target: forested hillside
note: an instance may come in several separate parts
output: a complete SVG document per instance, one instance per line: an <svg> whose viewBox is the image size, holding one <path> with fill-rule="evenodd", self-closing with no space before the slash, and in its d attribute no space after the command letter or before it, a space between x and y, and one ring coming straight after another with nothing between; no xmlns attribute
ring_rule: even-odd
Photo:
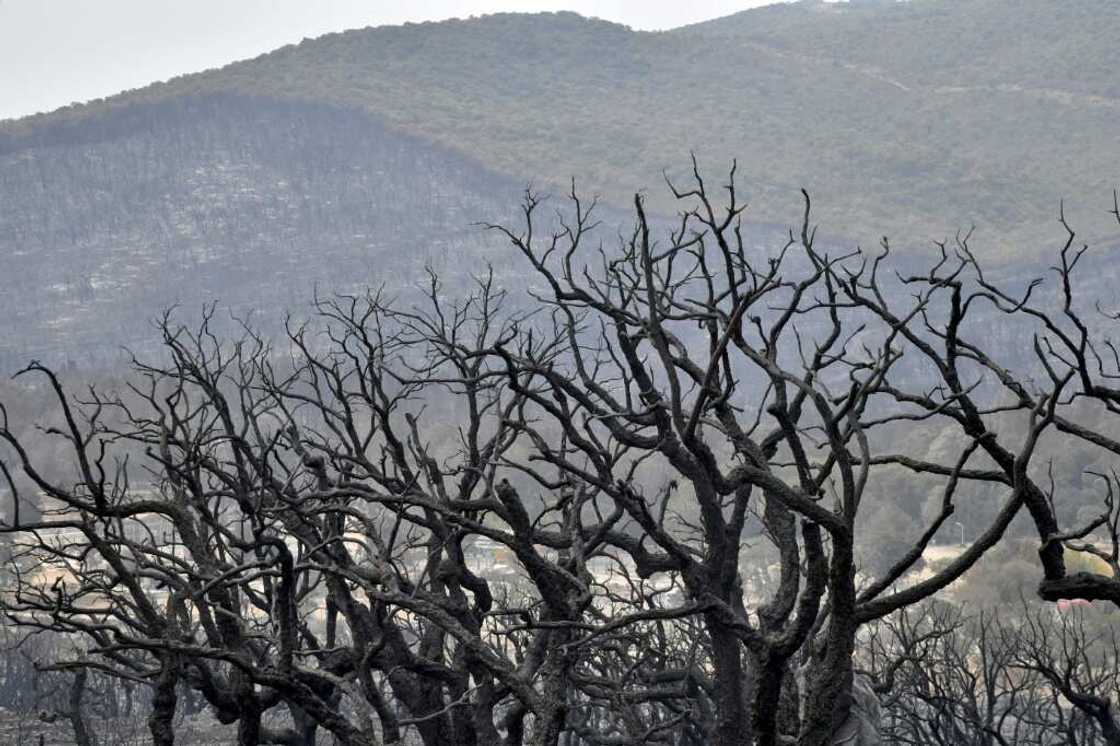
<svg viewBox="0 0 1120 746"><path fill-rule="evenodd" d="M445 145L517 180L561 185L574 175L590 190L622 202L638 188L658 186L663 169L678 170L690 149L711 165L738 157L757 219L782 223L797 217L797 188L809 187L819 199L821 221L835 234L872 241L884 233L913 246L975 224L995 255L1034 256L1055 236L1059 200L1082 228L1100 238L1114 233L1103 213L1120 167L1117 71L1120 59L1113 32L1120 24L1120 8L1110 1L919 0L907 3L796 3L765 8L670 32L646 33L572 14L512 15L351 31L311 40L241 63L7 127L19 148L22 134L80 137L92 117L147 101L221 92L360 108L389 127Z"/></svg>
<svg viewBox="0 0 1120 746"><path fill-rule="evenodd" d="M571 14L509 15L334 33L248 61L84 105L0 125L0 246L10 287L0 306L10 320L0 338L0 361L7 369L31 356L85 367L116 358L119 345L142 346L152 339L149 320L165 306L185 298L210 299L272 319L310 297L316 285L336 291L372 284L402 289L423 280L424 265L480 268L504 250L471 224L510 215L525 184L556 193L574 176L584 196L601 195L604 210L626 206L634 191L644 190L654 213L676 210L661 172L681 176L692 150L711 174L738 158L740 183L751 203L746 219L757 225L787 225L800 217L800 186L811 190L821 231L839 245L875 245L885 233L897 249L928 251L934 241L975 225L974 247L989 261L1013 260L1031 269L1064 237L1057 221L1059 202L1082 235L1104 249L1117 240L1107 210L1120 166L1116 49L1107 29L1120 27L1120 9L1104 0L1040 2L922 0L911 3L829 4L806 2L769 7L670 32L649 34ZM752 239L763 245L772 233L757 230Z"/></svg>
<svg viewBox="0 0 1120 746"><path fill-rule="evenodd" d="M0 248L7 291L0 295L0 312L7 318L0 336L0 364L8 371L32 358L90 368L119 363L122 344L139 352L156 338L150 321L169 305L182 303L187 314L198 315L204 302L221 303L220 321L232 313L273 330L287 310L305 308L317 288L326 293L363 291L384 286L393 294L407 294L428 267L485 267L484 235L471 223L508 216L518 200L516 185L455 154L387 130L363 114L324 105L215 95L186 97L113 110L78 130L45 134L42 145L0 154Z"/></svg>

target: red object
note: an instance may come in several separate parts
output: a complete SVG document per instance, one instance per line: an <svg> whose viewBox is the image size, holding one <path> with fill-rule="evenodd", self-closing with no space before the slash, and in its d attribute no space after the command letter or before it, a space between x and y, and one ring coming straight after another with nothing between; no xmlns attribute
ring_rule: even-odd
<svg viewBox="0 0 1120 746"><path fill-rule="evenodd" d="M1061 599L1057 601L1057 606L1059 611L1064 612L1075 606L1087 607L1092 606L1092 602L1085 599Z"/></svg>

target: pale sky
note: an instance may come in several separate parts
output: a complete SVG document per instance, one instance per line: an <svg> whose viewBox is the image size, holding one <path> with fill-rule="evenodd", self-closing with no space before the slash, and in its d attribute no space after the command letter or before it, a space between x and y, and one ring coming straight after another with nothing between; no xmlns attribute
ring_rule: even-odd
<svg viewBox="0 0 1120 746"><path fill-rule="evenodd" d="M353 28L462 17L503 11L536 12L550 10L570 10L650 31L671 28L775 2L769 0L207 0L0 0L0 119L16 117L109 95L181 74L199 71L250 57L308 37Z"/></svg>

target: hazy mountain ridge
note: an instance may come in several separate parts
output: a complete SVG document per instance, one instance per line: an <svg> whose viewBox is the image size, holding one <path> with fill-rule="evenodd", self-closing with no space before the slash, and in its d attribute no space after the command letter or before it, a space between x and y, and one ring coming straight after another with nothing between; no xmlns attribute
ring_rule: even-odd
<svg viewBox="0 0 1120 746"><path fill-rule="evenodd" d="M999 255L1033 255L1062 235L1054 220L1063 198L1070 218L1091 236L1110 239L1116 235L1104 211L1120 170L1117 76L1120 54L1108 31L1120 27L1120 7L1105 0L1072 0L1057 4L1036 0L915 0L909 3L833 4L809 2L759 9L670 32L646 33L572 14L506 15L331 34L215 71L184 77L96 104L6 125L15 141L26 141L44 126L74 120L66 129L80 132L86 117L141 101L222 92L359 107L396 129L461 152L514 179L559 185L574 175L586 189L621 204L638 188L648 188L657 207L669 207L660 187L662 169L679 170L690 149L714 169L737 156L756 220L783 222L796 218L799 187L812 190L825 228L867 242L889 233L898 245L920 245L976 224L981 238Z"/></svg>
<svg viewBox="0 0 1120 746"><path fill-rule="evenodd" d="M988 262L1012 257L1029 261L1015 272L1033 275L1038 255L1065 240L1056 218L1062 197L1071 223L1103 250L1120 242L1107 208L1120 171L1120 118L1113 104L1120 52L1107 42L1109 28L1120 27L1120 6L1100 0L1071 0L1058 6L1038 0L915 0L909 3L849 6L808 2L765 8L670 32L645 33L570 13L515 15L349 31L286 47L258 58L49 114L0 124L0 253L11 289L0 301L8 321L0 337L0 365L8 369L31 358L96 365L118 358L119 345L142 346L152 340L148 321L170 303L217 300L276 324L285 309L304 306L314 289L343 291L384 284L398 291L416 284L428 263L462 280L462 267L480 271L491 258L513 284L524 275L504 260L509 251L471 223L513 217L524 184L560 192L573 175L583 195L602 193L610 225L629 223L629 196L643 188L655 208L673 208L661 169L679 173L694 149L710 183L722 182L729 160L739 158L739 187L752 201L749 220L788 225L800 219L802 184L811 190L821 233L870 246L887 233L896 247L921 247L976 223L973 247ZM1034 43L1061 62L1050 69L1031 54ZM751 237L761 245L774 236L764 227ZM983 56L962 53L993 39Z"/></svg>
<svg viewBox="0 0 1120 746"><path fill-rule="evenodd" d="M1114 42L1116 24L1120 23L1120 9L1114 4L1081 0L1057 3L998 0L912 0L908 2L826 3L798 3L772 6L682 28L674 33L756 42L778 50L795 51L890 72L893 79L909 87L953 88L967 78L975 86L1017 85L1032 89L1055 89L1116 100L1120 95L1120 82L1114 74L1117 55Z"/></svg>

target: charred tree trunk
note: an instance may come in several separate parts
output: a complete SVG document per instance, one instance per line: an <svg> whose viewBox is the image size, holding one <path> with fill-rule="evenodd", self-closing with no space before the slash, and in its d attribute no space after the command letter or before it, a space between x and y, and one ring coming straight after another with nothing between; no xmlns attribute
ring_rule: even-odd
<svg viewBox="0 0 1120 746"><path fill-rule="evenodd" d="M715 685L715 699L716 719L713 746L740 746L751 742L752 726L746 704L744 670L740 640L718 620L709 617L708 623L711 639Z"/></svg>
<svg viewBox="0 0 1120 746"><path fill-rule="evenodd" d="M70 689L68 701L68 717L72 726L77 746L98 746L98 741L95 734L88 728L82 708L82 702L86 691L88 680L88 670L80 667L75 673Z"/></svg>
<svg viewBox="0 0 1120 746"><path fill-rule="evenodd" d="M787 661L771 653L764 656L751 656L750 692L752 728L755 746L775 746L778 742L781 707L786 665Z"/></svg>
<svg viewBox="0 0 1120 746"><path fill-rule="evenodd" d="M164 653L161 669L155 685L148 722L149 730L152 736L154 746L174 746L175 737L174 728L174 719L177 707L177 690L179 679L179 666L173 655Z"/></svg>
<svg viewBox="0 0 1120 746"><path fill-rule="evenodd" d="M542 671L543 687L541 694L542 705L535 714L534 730L530 741L530 746L558 746L564 727L567 710L569 675L571 656L564 646L571 640L571 633L559 630L550 635L548 643L550 650Z"/></svg>

